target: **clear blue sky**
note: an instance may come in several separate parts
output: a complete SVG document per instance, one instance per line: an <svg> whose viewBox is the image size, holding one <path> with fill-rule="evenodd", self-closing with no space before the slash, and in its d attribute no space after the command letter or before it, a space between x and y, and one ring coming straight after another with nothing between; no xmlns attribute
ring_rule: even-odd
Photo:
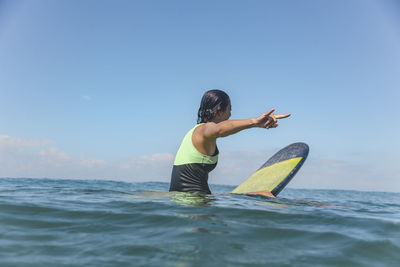
<svg viewBox="0 0 400 267"><path fill-rule="evenodd" d="M120 179L130 181L169 181L170 164L184 134L194 125L201 96L208 89L218 88L226 91L232 99L232 119L253 117L272 108L283 113L292 113L292 117L273 130L252 129L218 141L221 152L219 166L210 179L211 183L238 184L274 152L292 142L303 141L311 146L310 158L290 186L306 188L333 188L363 190L400 191L399 91L400 83L400 4L395 1L348 0L335 1L42 1L0 1L0 177L32 177Z"/></svg>

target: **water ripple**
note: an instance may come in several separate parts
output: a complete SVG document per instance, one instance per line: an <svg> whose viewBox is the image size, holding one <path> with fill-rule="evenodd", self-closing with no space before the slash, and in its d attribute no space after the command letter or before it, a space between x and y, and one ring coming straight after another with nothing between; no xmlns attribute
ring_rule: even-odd
<svg viewBox="0 0 400 267"><path fill-rule="evenodd" d="M94 265L109 266L132 265L177 266L262 266L273 264L283 266L311 266L315 265L332 266L396 266L400 260L400 194L390 193L346 191L336 190L313 190L285 189L278 200L265 197L227 194L233 189L229 186L213 186L214 195L205 196L167 192L168 183L126 183L122 182L43 179L0 179L0 266L41 266L45 265L70 266Z"/></svg>

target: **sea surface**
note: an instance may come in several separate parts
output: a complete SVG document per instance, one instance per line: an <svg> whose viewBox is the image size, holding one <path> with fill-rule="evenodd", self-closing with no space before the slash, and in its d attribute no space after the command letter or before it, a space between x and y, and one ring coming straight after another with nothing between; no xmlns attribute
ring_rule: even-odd
<svg viewBox="0 0 400 267"><path fill-rule="evenodd" d="M210 185L213 195L201 196L190 194L168 192L168 183L150 182L146 183L130 183L117 181L1 178L0 183L0 266L268 266L400 266L400 193L395 193L324 190L284 189L277 199L259 196L234 195L229 193L234 186Z"/></svg>

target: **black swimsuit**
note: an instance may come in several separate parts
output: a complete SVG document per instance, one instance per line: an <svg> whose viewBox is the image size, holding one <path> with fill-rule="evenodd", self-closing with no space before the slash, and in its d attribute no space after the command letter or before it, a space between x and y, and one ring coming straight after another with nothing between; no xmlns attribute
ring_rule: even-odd
<svg viewBox="0 0 400 267"><path fill-rule="evenodd" d="M208 184L208 173L216 167L218 159L218 148L213 156L210 156L202 154L195 148L192 142L192 135L195 128L202 124L198 124L188 132L185 136L177 153L172 171L170 187L169 191L191 192L194 193L211 194Z"/></svg>

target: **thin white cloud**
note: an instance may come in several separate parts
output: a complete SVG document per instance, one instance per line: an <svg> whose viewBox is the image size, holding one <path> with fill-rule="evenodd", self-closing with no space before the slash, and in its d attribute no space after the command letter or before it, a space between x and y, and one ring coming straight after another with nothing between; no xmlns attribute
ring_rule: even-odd
<svg viewBox="0 0 400 267"><path fill-rule="evenodd" d="M148 155L123 159L111 162L106 160L93 158L75 159L54 146L54 142L46 140L27 139L0 135L0 177L60 178L81 179L109 179L135 182L150 181L158 181L169 182L173 163L174 155L169 153ZM400 192L400 180L398 179L399 167L395 166L389 167L372 159L368 162L352 162L334 159L313 158L312 153L309 158L289 186L295 188L306 188L313 189L317 188L377 191L391 191ZM210 174L209 182L215 184L224 184L237 185L241 183L264 163L275 151L244 151L240 152L221 152L219 159L218 167Z"/></svg>
<svg viewBox="0 0 400 267"><path fill-rule="evenodd" d="M108 164L107 163L105 160L93 159L81 159L78 163L85 167L90 168L102 167Z"/></svg>
<svg viewBox="0 0 400 267"><path fill-rule="evenodd" d="M40 150L40 156L44 157L55 158L63 160L69 160L70 158L66 153L58 151L58 149L54 147L50 147L50 148L44 150Z"/></svg>
<svg viewBox="0 0 400 267"><path fill-rule="evenodd" d="M81 95L82 99L87 100L85 101L90 101L93 99L88 95Z"/></svg>
<svg viewBox="0 0 400 267"><path fill-rule="evenodd" d="M54 142L46 140L27 139L0 135L0 177L26 177L37 178L46 177L53 178L106 179L112 179L130 181L169 181L174 155L170 154L156 154L117 160L119 161L109 162L105 160L92 158L76 159L72 158L66 153L53 146L47 147Z"/></svg>
<svg viewBox="0 0 400 267"><path fill-rule="evenodd" d="M300 188L342 189L368 191L377 191L400 192L400 181L398 178L398 174L400 170L398 166L391 166L388 162L384 163L374 159L367 159L359 162L331 159L319 159L311 157L304 165L290 185L291 187Z"/></svg>
<svg viewBox="0 0 400 267"><path fill-rule="evenodd" d="M309 157L297 174L293 179L288 186L294 188L321 189L338 189L355 190L400 192L400 179L398 179L398 174L400 170L398 166L394 166L388 162L383 163L373 159L358 162L324 158L314 158L311 152ZM255 151L253 152L239 152L221 153L218 166L211 174L209 179L209 183L236 185L240 184L262 165L262 164L277 151L271 151L259 152Z"/></svg>
<svg viewBox="0 0 400 267"><path fill-rule="evenodd" d="M13 137L6 135L0 135L0 148L12 147L15 148L23 147L36 146L42 146L53 143L51 140L44 140L28 139Z"/></svg>

